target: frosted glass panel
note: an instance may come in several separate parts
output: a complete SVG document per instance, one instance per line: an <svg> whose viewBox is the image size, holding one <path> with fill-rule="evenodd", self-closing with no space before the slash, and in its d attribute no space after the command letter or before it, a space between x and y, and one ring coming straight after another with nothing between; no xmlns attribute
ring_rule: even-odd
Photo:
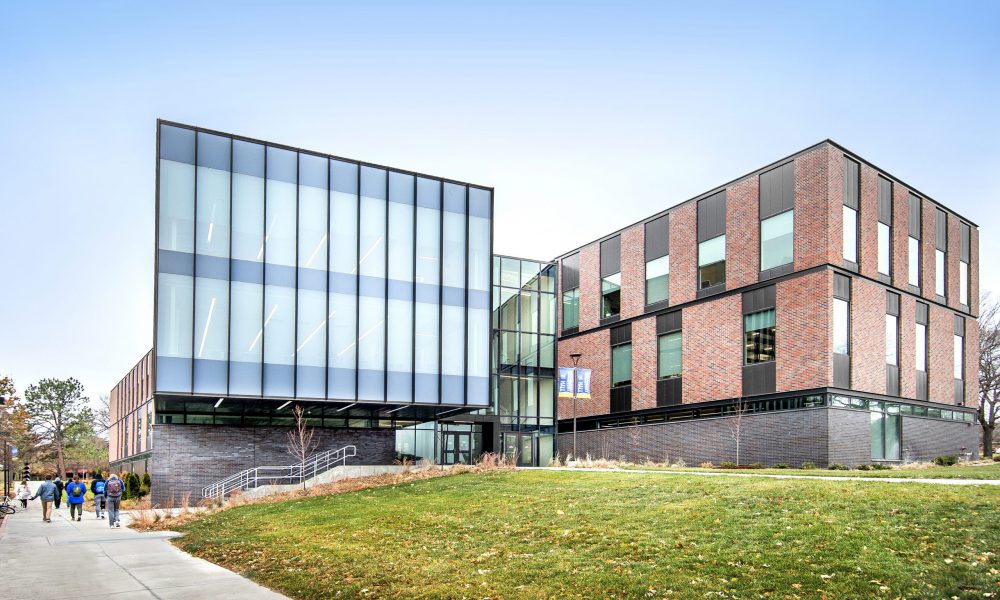
<svg viewBox="0 0 1000 600"><path fill-rule="evenodd" d="M157 387L159 391L172 391L189 392L191 388L191 372L193 308L193 278L182 275L159 273L157 308L158 313L157 334Z"/></svg>
<svg viewBox="0 0 1000 600"><path fill-rule="evenodd" d="M221 257L229 257L229 238L230 172L204 167L198 167L197 186L197 254Z"/></svg>
<svg viewBox="0 0 1000 600"><path fill-rule="evenodd" d="M231 394L246 395L260 395L261 389L262 349L263 285L233 280L231 294L230 335L231 343L229 389Z"/></svg>
<svg viewBox="0 0 1000 600"><path fill-rule="evenodd" d="M166 160L160 160L159 229L159 248L181 252L193 252L194 240L194 212L195 170L194 165Z"/></svg>
<svg viewBox="0 0 1000 600"><path fill-rule="evenodd" d="M355 399L355 378L357 326L356 315L356 297L352 294L330 293L329 346L328 393L329 398Z"/></svg>
<svg viewBox="0 0 1000 600"><path fill-rule="evenodd" d="M294 332L295 322L295 289L269 285L265 285L265 314L263 339L264 345L264 395L292 396L294 376L293 372L295 340Z"/></svg>
<svg viewBox="0 0 1000 600"><path fill-rule="evenodd" d="M198 277L195 281L195 336L194 393L227 393L228 329L229 297L229 281Z"/></svg>
<svg viewBox="0 0 1000 600"><path fill-rule="evenodd" d="M233 225L232 258L248 261L263 261L264 209L264 178L234 172L232 186L232 219Z"/></svg>
<svg viewBox="0 0 1000 600"><path fill-rule="evenodd" d="M326 270L328 233L327 232L327 190L314 187L300 185L299 190L298 263L300 269Z"/></svg>

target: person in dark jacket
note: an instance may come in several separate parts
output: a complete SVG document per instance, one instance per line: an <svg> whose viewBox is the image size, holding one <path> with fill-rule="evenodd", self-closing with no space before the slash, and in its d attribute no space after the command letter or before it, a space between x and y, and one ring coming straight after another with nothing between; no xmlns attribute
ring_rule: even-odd
<svg viewBox="0 0 1000 600"><path fill-rule="evenodd" d="M57 489L55 485L52 481L51 475L48 475L43 483L39 487L35 493L30 499L40 498L42 503L42 517L44 522L51 522L51 509L52 503L56 497Z"/></svg>
<svg viewBox="0 0 1000 600"><path fill-rule="evenodd" d="M70 511L70 520L72 521L75 516L76 521L80 521L83 513L83 505L87 488L85 484L81 482L79 477L75 476L71 482L66 487L66 493Z"/></svg>
<svg viewBox="0 0 1000 600"><path fill-rule="evenodd" d="M118 478L116 474L111 474L109 479L106 483L105 490L105 494L107 499L109 527L120 527L119 514L121 498L125 488L122 480Z"/></svg>
<svg viewBox="0 0 1000 600"><path fill-rule="evenodd" d="M54 501L54 505L55 509L59 509L65 485L63 481L57 475L55 479L51 482L56 486L58 492L55 497Z"/></svg>
<svg viewBox="0 0 1000 600"><path fill-rule="evenodd" d="M98 472L92 482L90 488L93 495L95 513L97 518L99 519L103 518L105 510L105 489L106 483L101 474Z"/></svg>

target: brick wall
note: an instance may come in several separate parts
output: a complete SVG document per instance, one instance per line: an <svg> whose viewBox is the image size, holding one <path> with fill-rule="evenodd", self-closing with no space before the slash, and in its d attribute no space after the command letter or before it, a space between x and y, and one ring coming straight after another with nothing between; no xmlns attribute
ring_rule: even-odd
<svg viewBox="0 0 1000 600"><path fill-rule="evenodd" d="M742 303L740 294L734 294L684 308L682 316L682 383L684 403L693 403L716 399L738 397L742 392Z"/></svg>
<svg viewBox="0 0 1000 600"><path fill-rule="evenodd" d="M622 280L621 317L625 319L642 314L645 307L644 225L640 224L624 230L621 235L621 268Z"/></svg>
<svg viewBox="0 0 1000 600"><path fill-rule="evenodd" d="M979 348L980 334L978 321L971 318L965 318L965 405L971 407L978 406L979 357Z"/></svg>
<svg viewBox="0 0 1000 600"><path fill-rule="evenodd" d="M878 190L878 172L865 163L861 163L860 168L861 187L860 192L860 209L858 217L860 233L859 242L859 250L860 272L864 275L874 279L878 279L877 264L878 242L877 238L878 216L877 196Z"/></svg>
<svg viewBox="0 0 1000 600"><path fill-rule="evenodd" d="M978 458L981 428L973 423L952 422L918 417L902 416L902 431L901 450L903 457L913 461L931 461L935 456L960 454L962 447L966 448L966 452L972 452L974 458Z"/></svg>
<svg viewBox="0 0 1000 600"><path fill-rule="evenodd" d="M853 467L859 464L867 464L871 462L871 444L870 415L868 411L839 408L831 408L826 411L828 419L827 427L828 439L824 440L816 440L816 443L827 442L829 463L837 463Z"/></svg>
<svg viewBox="0 0 1000 600"><path fill-rule="evenodd" d="M609 386L610 380L610 329L603 329L558 341L558 366L571 367L573 363L569 355L579 351L582 355L578 367L592 369L591 386L591 399L577 399L577 416L583 416L599 414L607 414L610 410ZM573 398L558 398L558 414L561 419L571 418L573 414Z"/></svg>
<svg viewBox="0 0 1000 600"><path fill-rule="evenodd" d="M915 331L916 325L916 299L905 294L901 296L899 324L900 331L899 354L900 396L904 398L916 399L916 375L915 371L916 365Z"/></svg>
<svg viewBox="0 0 1000 600"><path fill-rule="evenodd" d="M929 401L945 404L954 404L954 377L953 358L954 312L934 304L930 304L928 334L928 357Z"/></svg>
<svg viewBox="0 0 1000 600"><path fill-rule="evenodd" d="M844 156L842 152L835 148L829 146L828 151L827 172L828 198L827 215L828 221L827 258L825 262L836 265L843 265L843 196L844 190L843 180Z"/></svg>
<svg viewBox="0 0 1000 600"><path fill-rule="evenodd" d="M652 408L656 407L657 350L656 317L649 317L632 322L632 331L633 360L631 405L633 410Z"/></svg>
<svg viewBox="0 0 1000 600"><path fill-rule="evenodd" d="M733 289L756 283L759 278L759 260L760 236L759 213L759 176L754 176L732 184L727 188L726 225L726 289Z"/></svg>
<svg viewBox="0 0 1000 600"><path fill-rule="evenodd" d="M669 221L670 237L670 291L669 305L675 305L695 300L697 285L697 205L692 202L672 211Z"/></svg>
<svg viewBox="0 0 1000 600"><path fill-rule="evenodd" d="M852 282L851 301L851 379L852 389L882 394L886 392L885 379L885 288L862 278L855 277Z"/></svg>
<svg viewBox="0 0 1000 600"><path fill-rule="evenodd" d="M928 200L922 198L921 251L922 255L921 274L921 294L925 299L936 300L935 289L935 264L936 232L935 228L936 216L936 206Z"/></svg>
<svg viewBox="0 0 1000 600"><path fill-rule="evenodd" d="M580 264L579 327L581 331L595 327L599 324L601 298L600 263L600 244L595 242L584 247L580 250Z"/></svg>
<svg viewBox="0 0 1000 600"><path fill-rule="evenodd" d="M961 243L960 220L952 215L949 215L947 221L948 238L947 243L946 266L947 279L946 284L948 306L957 311L962 311L960 300L960 287L959 264L961 256Z"/></svg>
<svg viewBox="0 0 1000 600"><path fill-rule="evenodd" d="M287 451L287 427L260 427L173 425L159 424L156 428L156 439L150 464L153 502L162 504L179 501L183 492L191 492L192 502L199 501L203 487L247 468L266 465L281 466L297 462ZM395 457L395 431L388 429L330 429L316 428L317 453L353 444L357 446L357 458L347 460L349 464L360 465L393 464Z"/></svg>
<svg viewBox="0 0 1000 600"><path fill-rule="evenodd" d="M908 225L909 203L909 189L893 181L893 201L892 250L891 268L893 284L902 289L907 289L908 283L908 242L909 232Z"/></svg>
<svg viewBox="0 0 1000 600"><path fill-rule="evenodd" d="M778 282L776 292L776 391L789 391L832 385L832 346L831 331L832 317L831 308L832 276L830 271L821 271L809 275Z"/></svg>
<svg viewBox="0 0 1000 600"><path fill-rule="evenodd" d="M795 159L794 174L795 181L794 218L795 223L794 250L794 270L802 270L829 262L830 253L834 251L832 247L833 239L828 233L833 225L831 220L834 215L831 207L835 206L839 212L840 196L833 198L829 174L833 164L829 146L824 145ZM836 216L839 224L840 213L836 212Z"/></svg>

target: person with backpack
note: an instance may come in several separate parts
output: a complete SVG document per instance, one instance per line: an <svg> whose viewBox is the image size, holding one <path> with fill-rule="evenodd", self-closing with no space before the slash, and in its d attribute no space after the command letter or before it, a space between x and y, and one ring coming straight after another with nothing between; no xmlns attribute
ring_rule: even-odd
<svg viewBox="0 0 1000 600"><path fill-rule="evenodd" d="M124 484L115 474L111 474L105 486L105 494L107 501L109 527L120 527L119 514L122 495L124 491Z"/></svg>
<svg viewBox="0 0 1000 600"><path fill-rule="evenodd" d="M104 517L105 507L105 489L106 483L99 471L91 484L90 488L93 495L95 512L97 518L100 519Z"/></svg>
<svg viewBox="0 0 1000 600"><path fill-rule="evenodd" d="M33 500L40 497L42 504L42 517L44 522L51 522L51 517L52 503L56 497L57 489L55 485L52 481L52 475L47 475L44 482L39 487L35 493L29 500Z"/></svg>
<svg viewBox="0 0 1000 600"><path fill-rule="evenodd" d="M71 482L65 487L70 511L70 520L72 521L75 515L76 521L80 521L82 516L83 508L87 486L80 481L79 476L75 476Z"/></svg>
<svg viewBox="0 0 1000 600"><path fill-rule="evenodd" d="M61 502L64 489L65 485L58 475L57 475L52 482L56 487L58 493L55 495L54 504L55 509L59 509Z"/></svg>

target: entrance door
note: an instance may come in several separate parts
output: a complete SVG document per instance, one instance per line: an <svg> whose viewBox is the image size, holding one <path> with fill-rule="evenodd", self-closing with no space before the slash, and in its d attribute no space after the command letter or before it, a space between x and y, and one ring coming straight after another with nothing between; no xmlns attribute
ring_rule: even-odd
<svg viewBox="0 0 1000 600"><path fill-rule="evenodd" d="M471 449L471 432L447 432L443 434L443 457L442 461L444 465L457 464L469 464L472 462Z"/></svg>
<svg viewBox="0 0 1000 600"><path fill-rule="evenodd" d="M516 466L533 466L535 463L534 457L535 449L535 437L531 434L524 434L509 432L504 434L504 454L507 459L512 461Z"/></svg>

